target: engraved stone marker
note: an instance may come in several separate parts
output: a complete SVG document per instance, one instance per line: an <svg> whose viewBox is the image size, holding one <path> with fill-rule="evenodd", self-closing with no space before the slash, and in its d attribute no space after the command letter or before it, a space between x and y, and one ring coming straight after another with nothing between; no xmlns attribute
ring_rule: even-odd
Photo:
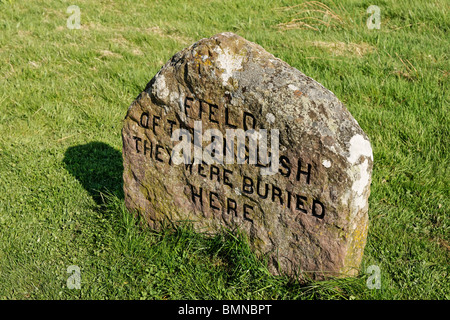
<svg viewBox="0 0 450 320"><path fill-rule="evenodd" d="M128 209L142 214L151 227L157 229L164 222L192 221L197 231L215 233L224 228L233 229L237 227L246 234L252 247L259 255L268 257L269 267L274 274L287 274L298 277L304 272L317 278L355 274L360 264L366 240L368 224L368 206L373 158L370 142L356 121L335 95L320 84L266 51L262 47L231 33L222 33L207 39L203 39L174 55L155 76L128 109L123 128L124 184L125 202Z"/></svg>

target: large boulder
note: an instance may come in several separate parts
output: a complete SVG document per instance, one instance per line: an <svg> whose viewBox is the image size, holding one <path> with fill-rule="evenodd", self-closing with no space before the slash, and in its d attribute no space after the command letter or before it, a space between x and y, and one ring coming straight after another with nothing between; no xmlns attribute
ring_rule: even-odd
<svg viewBox="0 0 450 320"><path fill-rule="evenodd" d="M257 254L268 259L270 269L274 274L310 275L316 278L357 274L362 257L368 229L368 205L373 159L371 146L368 138L351 114L333 93L311 78L266 51L260 46L232 33L221 33L210 38L202 39L176 54L163 66L129 108L123 125L124 189L126 206L129 210L141 213L151 227L157 229L163 224L190 221L199 232L213 233L238 228L247 235L250 245ZM269 158L259 157L255 164L252 141L262 141L267 135ZM237 142L231 147L232 134L247 134L245 148ZM234 164L230 155L230 150L234 150ZM265 150L261 144L256 150Z"/></svg>

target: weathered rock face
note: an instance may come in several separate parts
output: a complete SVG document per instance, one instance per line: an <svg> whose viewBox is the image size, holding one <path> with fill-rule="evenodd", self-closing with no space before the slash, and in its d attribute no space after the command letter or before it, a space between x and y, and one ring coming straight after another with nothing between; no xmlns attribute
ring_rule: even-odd
<svg viewBox="0 0 450 320"><path fill-rule="evenodd" d="M140 212L152 228L158 229L162 221L192 221L198 231L217 232L224 228L232 229L236 227L247 234L252 248L260 255L268 256L271 270L276 274L285 273L296 276L306 272L320 278L329 275L348 275L356 273L362 257L368 226L368 200L373 158L369 140L356 121L334 94L315 81L264 50L259 46L231 33L222 33L207 39L203 39L174 55L155 76L128 109L123 129L124 183L125 201L128 209ZM232 147L228 150L227 132L236 129L259 135L266 129L271 162L251 162L250 138L246 148ZM193 141L191 157L184 157L192 162L199 147L204 149L220 141L220 133L223 137L223 145L215 144L215 152L209 153L216 161L203 157L203 162L180 164L170 155L178 153L182 141ZM231 163L224 160L231 149L240 154L242 163ZM223 147L226 151L221 165L218 156ZM269 140L279 132L279 149L277 153L277 140ZM176 132L185 134L172 141L171 137ZM210 139L212 131L217 138Z"/></svg>

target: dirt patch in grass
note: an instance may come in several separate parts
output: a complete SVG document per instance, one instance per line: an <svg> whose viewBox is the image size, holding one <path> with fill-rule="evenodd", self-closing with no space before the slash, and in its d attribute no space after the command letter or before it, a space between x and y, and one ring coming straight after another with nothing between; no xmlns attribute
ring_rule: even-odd
<svg viewBox="0 0 450 320"><path fill-rule="evenodd" d="M100 50L99 53L100 53L100 57L98 58L111 57L117 58L121 58L123 57L119 54L108 50Z"/></svg>
<svg viewBox="0 0 450 320"><path fill-rule="evenodd" d="M361 43L359 44L353 43L335 42L319 41L313 41L308 43L309 45L323 49L334 55L339 56L343 56L352 57L354 56L361 57L369 53L376 51L376 48L366 43Z"/></svg>

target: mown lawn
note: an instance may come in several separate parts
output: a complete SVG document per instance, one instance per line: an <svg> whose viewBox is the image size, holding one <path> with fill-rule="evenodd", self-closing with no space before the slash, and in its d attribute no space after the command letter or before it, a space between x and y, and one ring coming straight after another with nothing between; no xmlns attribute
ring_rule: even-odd
<svg viewBox="0 0 450 320"><path fill-rule="evenodd" d="M449 149L450 141L449 92L450 5L447 0L425 1L346 1L342 3L292 0L210 1L144 1L118 0L28 1L0 0L0 298L7 299L450 299ZM122 184L121 126L128 107L163 64L176 52L196 41L223 31L232 31L258 44L327 87L342 100L371 139L375 160L369 206L370 227L360 277L303 283L269 275L263 262L253 256L242 237L230 234L208 238L186 227L157 233L142 227L124 207ZM380 7L381 29L369 29L366 24L369 4ZM370 289L366 283L370 274L366 273L370 265L378 266L381 273L381 289ZM69 289L67 268L74 265L81 270L81 290ZM69 5L80 7L81 29L68 29Z"/></svg>

